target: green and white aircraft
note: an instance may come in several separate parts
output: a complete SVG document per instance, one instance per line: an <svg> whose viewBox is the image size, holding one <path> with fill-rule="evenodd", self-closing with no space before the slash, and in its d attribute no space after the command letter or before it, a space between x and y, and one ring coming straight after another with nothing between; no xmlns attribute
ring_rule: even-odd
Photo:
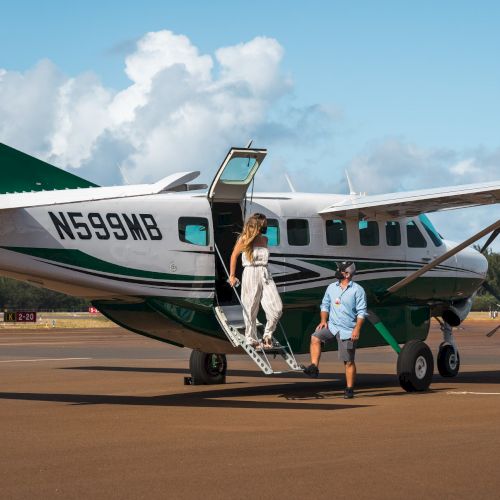
<svg viewBox="0 0 500 500"><path fill-rule="evenodd" d="M191 183L200 172L175 173L153 184L101 187L0 143L0 170L3 178L0 197L0 274L53 290L88 298L100 312L116 323L138 334L192 350L190 365L193 383L223 383L227 372L226 354L247 354L265 374L279 373L272 367L271 358L284 359L286 369L300 371L295 355L309 352L310 335L318 322L319 305L327 285L334 280L338 261L351 260L357 264L356 279L367 292L370 319L364 324L358 347L389 345L398 353L397 372L401 386L409 392L428 389L433 373L433 355L425 343L432 316L442 323L443 339L438 355L438 369L443 376L455 376L459 370L459 354L452 332L468 315L474 295L486 279L487 259L468 245L491 232L488 245L500 231L496 204L500 202L500 181L375 196L301 193L247 193L267 151L263 149L231 148L209 187ZM257 211L268 216L268 236L271 249L270 268L285 306L272 350L244 346L244 315L237 292L227 284L227 268L232 248L246 216ZM441 210L491 204L492 224L460 245L443 240L424 213Z"/></svg>

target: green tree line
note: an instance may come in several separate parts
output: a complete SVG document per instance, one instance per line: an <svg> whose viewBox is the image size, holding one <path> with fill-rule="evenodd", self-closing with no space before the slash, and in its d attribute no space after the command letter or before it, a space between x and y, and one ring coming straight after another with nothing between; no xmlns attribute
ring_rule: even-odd
<svg viewBox="0 0 500 500"><path fill-rule="evenodd" d="M65 311L74 311L87 310L90 304L87 300L80 298L71 296L31 285L27 283L7 278L0 277L0 304L3 310L42 310Z"/></svg>
<svg viewBox="0 0 500 500"><path fill-rule="evenodd" d="M0 278L0 304L3 310L10 309L71 311L86 310L90 304L87 300L81 298L69 296L64 294L41 288L22 282L6 278ZM487 281L490 286L499 297L500 295L500 253L488 251L486 256L489 266ZM485 290L482 287L478 292L473 305L473 310L487 311L491 308L497 308L498 300Z"/></svg>
<svg viewBox="0 0 500 500"><path fill-rule="evenodd" d="M486 282L490 286L497 296L500 296L500 253L489 251L485 255L488 261L488 273ZM497 299L482 287L478 292L474 301L472 310L477 311L487 311L491 309L500 309L500 301Z"/></svg>

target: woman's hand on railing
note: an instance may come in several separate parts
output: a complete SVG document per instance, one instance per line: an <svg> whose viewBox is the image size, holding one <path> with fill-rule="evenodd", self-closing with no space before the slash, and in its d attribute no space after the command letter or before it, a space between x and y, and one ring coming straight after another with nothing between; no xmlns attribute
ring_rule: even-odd
<svg viewBox="0 0 500 500"><path fill-rule="evenodd" d="M238 278L235 278L237 277L233 275L229 277L228 280L227 280L231 287L238 287L240 283L240 282Z"/></svg>

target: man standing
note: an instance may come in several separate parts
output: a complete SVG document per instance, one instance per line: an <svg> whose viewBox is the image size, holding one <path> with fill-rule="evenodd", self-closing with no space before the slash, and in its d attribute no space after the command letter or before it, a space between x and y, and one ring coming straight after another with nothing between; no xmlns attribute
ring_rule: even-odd
<svg viewBox="0 0 500 500"><path fill-rule="evenodd" d="M320 322L312 336L310 345L311 363L303 372L309 376L316 378L319 374L319 362L321 354L321 344L331 342L336 338L338 345L339 359L344 360L346 380L346 388L344 392L344 398L349 399L355 395L353 390L356 376L356 366L354 361L356 345L359 338L361 326L367 313L366 293L363 288L352 280L356 270L354 262L341 262L338 266L337 281L328 286L321 305Z"/></svg>

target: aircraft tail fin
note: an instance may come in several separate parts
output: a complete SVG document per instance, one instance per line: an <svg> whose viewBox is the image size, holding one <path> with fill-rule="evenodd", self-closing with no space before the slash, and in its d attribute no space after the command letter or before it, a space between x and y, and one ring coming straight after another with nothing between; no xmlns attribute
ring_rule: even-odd
<svg viewBox="0 0 500 500"><path fill-rule="evenodd" d="M75 188L98 187L97 185L91 182L77 176L8 146L4 144L0 143L0 194L50 190L70 189Z"/></svg>

